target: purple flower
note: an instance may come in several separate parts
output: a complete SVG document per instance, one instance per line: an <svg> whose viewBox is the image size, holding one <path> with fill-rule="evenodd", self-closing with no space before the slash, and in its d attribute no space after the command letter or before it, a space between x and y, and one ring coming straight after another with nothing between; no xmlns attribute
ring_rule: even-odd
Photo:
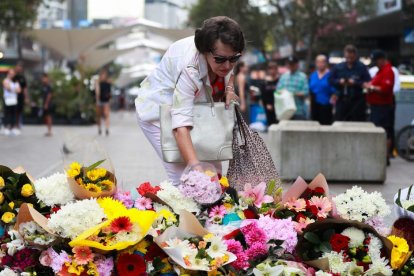
<svg viewBox="0 0 414 276"><path fill-rule="evenodd" d="M295 229L295 224L290 218L286 219L276 219L269 216L265 216L261 215L258 221L258 227L263 230L266 234L268 238L266 242L270 240L280 240L284 241L282 246L287 252L292 253L298 241L297 237L297 233Z"/></svg>
<svg viewBox="0 0 414 276"><path fill-rule="evenodd" d="M135 201L134 207L140 210L147 210L152 209L152 200L150 198L142 197L138 197Z"/></svg>
<svg viewBox="0 0 414 276"><path fill-rule="evenodd" d="M385 237L389 235L390 234L390 230L385 224L383 218L379 217L371 217L365 221L365 223L373 227L380 235Z"/></svg>
<svg viewBox="0 0 414 276"><path fill-rule="evenodd" d="M56 252L54 252L55 254L52 253L53 259L50 267L52 268L55 273L60 272L65 262L71 262L71 260L69 256L65 251L61 251L58 255Z"/></svg>
<svg viewBox="0 0 414 276"><path fill-rule="evenodd" d="M131 197L131 195L129 191L125 192L117 191L115 195L114 194L114 199L116 199L120 201L128 208L132 208L134 205L134 201Z"/></svg>
<svg viewBox="0 0 414 276"><path fill-rule="evenodd" d="M95 263L100 276L110 276L112 275L112 271L114 267L114 262L112 257L106 258L105 257L101 255L95 259Z"/></svg>
<svg viewBox="0 0 414 276"><path fill-rule="evenodd" d="M212 203L216 201L220 198L221 194L221 187L219 183L215 181L208 175L202 172L194 170L184 174L181 178L181 183L179 186L179 190L187 197L192 198L199 203L204 204L208 204Z"/></svg>

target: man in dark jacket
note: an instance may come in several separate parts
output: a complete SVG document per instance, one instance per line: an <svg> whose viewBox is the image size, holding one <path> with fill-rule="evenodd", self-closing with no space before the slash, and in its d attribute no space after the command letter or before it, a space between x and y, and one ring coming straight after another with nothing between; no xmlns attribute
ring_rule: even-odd
<svg viewBox="0 0 414 276"><path fill-rule="evenodd" d="M363 93L363 83L370 81L370 76L366 66L358 60L357 49L352 45L347 45L344 50L345 61L335 66L333 69L329 80L332 86L336 88L336 94L332 96L332 101L336 103L335 121L366 121L366 104L365 97Z"/></svg>

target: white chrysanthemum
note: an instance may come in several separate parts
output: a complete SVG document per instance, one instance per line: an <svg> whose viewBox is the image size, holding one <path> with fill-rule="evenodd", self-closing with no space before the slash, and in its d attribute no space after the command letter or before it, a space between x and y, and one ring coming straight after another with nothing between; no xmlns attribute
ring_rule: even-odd
<svg viewBox="0 0 414 276"><path fill-rule="evenodd" d="M65 238L69 238L73 239L86 230L95 226L101 223L106 217L104 211L97 202L96 199L86 199L67 204L68 205L63 206L57 213L51 215L48 225L49 227L61 236Z"/></svg>
<svg viewBox="0 0 414 276"><path fill-rule="evenodd" d="M160 199L169 204L175 213L178 214L183 210L185 210L199 214L200 210L198 204L193 200L184 196L179 190L179 189L171 184L171 182L165 181L159 185L161 190L157 192L157 195Z"/></svg>
<svg viewBox="0 0 414 276"><path fill-rule="evenodd" d="M224 242L221 237L217 236L214 236L205 241L212 243L209 246L206 250L206 253L211 257L213 258L222 257L227 253L227 246Z"/></svg>
<svg viewBox="0 0 414 276"><path fill-rule="evenodd" d="M333 251L332 252L326 253L323 254L321 258L328 258L330 270L333 273L341 273L348 270L349 266L349 263L343 261L342 251L338 253Z"/></svg>
<svg viewBox="0 0 414 276"><path fill-rule="evenodd" d="M355 186L343 193L333 198L333 200L337 208L338 213L342 218L364 222L367 219L375 216L380 217L384 217L390 213L390 209L382 196L379 192L368 193L359 187Z"/></svg>
<svg viewBox="0 0 414 276"><path fill-rule="evenodd" d="M0 272L0 276L17 276L20 274L18 274L12 270L6 267L5 269Z"/></svg>
<svg viewBox="0 0 414 276"><path fill-rule="evenodd" d="M197 254L192 254L194 255L189 256L189 262L191 263L192 267L192 269L197 270L209 270L209 262L207 259L203 258L196 258Z"/></svg>
<svg viewBox="0 0 414 276"><path fill-rule="evenodd" d="M391 267L388 264L388 260L385 258L380 258L375 260L374 261L373 259L372 264L369 265L369 269L366 271L364 275L373 276L378 275L391 276L393 275L393 271Z"/></svg>
<svg viewBox="0 0 414 276"><path fill-rule="evenodd" d="M320 270L316 272L315 275L316 276L332 276L332 274L327 272L325 272L321 270Z"/></svg>
<svg viewBox="0 0 414 276"><path fill-rule="evenodd" d="M48 206L62 205L74 200L74 196L70 188L68 183L66 174L62 173L56 173L44 178L40 178L34 182L35 192L38 199Z"/></svg>
<svg viewBox="0 0 414 276"><path fill-rule="evenodd" d="M367 235L371 238L368 247L368 251L372 261L379 260L377 259L381 259L381 250L383 246L382 242L379 238L374 235L370 233Z"/></svg>
<svg viewBox="0 0 414 276"><path fill-rule="evenodd" d="M343 230L341 234L350 238L349 245L349 247L354 248L363 245L364 239L365 239L365 235L363 231L354 227L350 227Z"/></svg>

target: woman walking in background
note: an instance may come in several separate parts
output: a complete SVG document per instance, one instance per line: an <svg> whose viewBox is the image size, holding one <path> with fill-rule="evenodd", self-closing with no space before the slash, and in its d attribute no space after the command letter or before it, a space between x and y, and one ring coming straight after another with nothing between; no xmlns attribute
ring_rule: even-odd
<svg viewBox="0 0 414 276"><path fill-rule="evenodd" d="M235 77L235 90L240 99L240 109L242 112L244 116L244 118L246 122L250 122L250 117L249 119L250 113L250 99L249 86L247 81L248 67L243 61L240 61L235 67L234 71Z"/></svg>
<svg viewBox="0 0 414 276"><path fill-rule="evenodd" d="M96 102L96 110L97 118L98 132L100 136L102 134L101 121L103 118L105 121L105 128L106 128L105 132L107 136L109 135L110 117L110 110L111 88L112 84L109 78L108 73L106 69L102 69L100 72L99 77L95 86L96 88L95 92Z"/></svg>
<svg viewBox="0 0 414 276"><path fill-rule="evenodd" d="M330 125L333 120L333 108L330 102L330 100L335 91L334 87L331 86L329 82L330 72L328 66L327 59L325 55L318 55L315 62L316 66L316 70L311 74L309 84L309 88L314 99L314 103L312 106L311 114L312 120L318 121L321 125Z"/></svg>
<svg viewBox="0 0 414 276"><path fill-rule="evenodd" d="M3 87L4 95L3 93L4 102L5 122L5 126L4 135L20 135L20 132L18 128L17 108L18 106L18 94L21 93L21 89L19 83L12 80L15 76L15 72L12 68L8 72L7 77L3 81Z"/></svg>

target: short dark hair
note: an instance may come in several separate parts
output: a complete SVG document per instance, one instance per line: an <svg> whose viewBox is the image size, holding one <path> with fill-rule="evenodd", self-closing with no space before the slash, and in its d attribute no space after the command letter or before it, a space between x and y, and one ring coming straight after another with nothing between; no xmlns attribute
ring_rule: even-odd
<svg viewBox="0 0 414 276"><path fill-rule="evenodd" d="M349 44L345 46L344 51L344 52L349 53L357 54L358 52L357 48L353 45L351 44Z"/></svg>
<svg viewBox="0 0 414 276"><path fill-rule="evenodd" d="M243 33L238 23L232 19L228 17L224 16L218 16L207 19L203 23L201 28L196 29L195 34L195 43L197 50L201 53L206 53L214 50L214 45L217 40L219 40L224 44L228 45L236 52L242 52L245 47L245 41Z"/></svg>

